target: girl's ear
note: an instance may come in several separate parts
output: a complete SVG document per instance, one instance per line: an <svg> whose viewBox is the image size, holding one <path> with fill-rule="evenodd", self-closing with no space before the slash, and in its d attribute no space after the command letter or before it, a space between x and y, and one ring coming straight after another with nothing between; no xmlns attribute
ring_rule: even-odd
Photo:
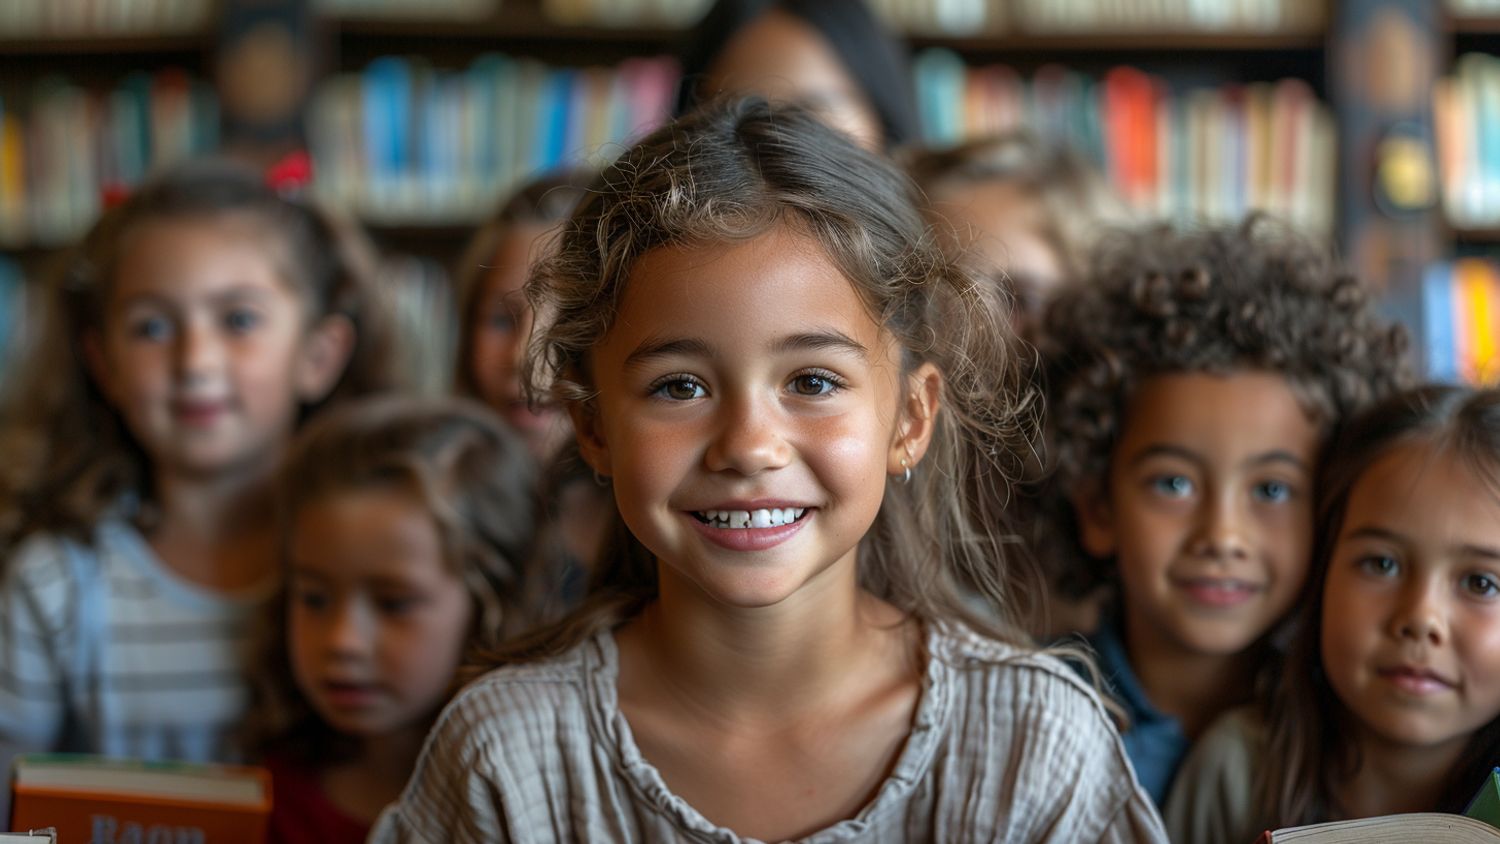
<svg viewBox="0 0 1500 844"><path fill-rule="evenodd" d="M297 396L302 403L309 404L322 400L331 392L348 365L355 345L356 333L354 326L346 315L334 314L322 318L308 333L294 374Z"/></svg>
<svg viewBox="0 0 1500 844"><path fill-rule="evenodd" d="M888 474L899 477L909 468L913 470L923 458L932 438L941 401L942 373L932 362L923 362L906 380L906 394L900 410L900 420L896 436L888 451Z"/></svg>
<svg viewBox="0 0 1500 844"><path fill-rule="evenodd" d="M1105 485L1096 478L1080 484L1070 497L1078 522L1080 543L1089 555L1101 559L1114 556L1117 545L1111 507Z"/></svg>
<svg viewBox="0 0 1500 844"><path fill-rule="evenodd" d="M595 402L591 400L584 402L571 401L567 403L568 411L582 458L598 476L608 477L612 475L607 442L605 438Z"/></svg>

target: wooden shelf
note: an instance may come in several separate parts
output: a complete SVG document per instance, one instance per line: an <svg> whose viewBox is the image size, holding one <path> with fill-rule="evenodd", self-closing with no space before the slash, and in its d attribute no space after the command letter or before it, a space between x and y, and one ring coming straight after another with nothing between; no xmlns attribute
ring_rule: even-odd
<svg viewBox="0 0 1500 844"><path fill-rule="evenodd" d="M0 36L0 54L9 57L19 55L61 56L109 56L118 54L185 53L203 52L211 47L211 39L207 30L157 35L85 35L59 36L41 35L30 38L8 35Z"/></svg>
<svg viewBox="0 0 1500 844"><path fill-rule="evenodd" d="M1500 15L1495 16L1473 17L1449 17L1448 26L1452 33L1460 35L1491 35L1500 34Z"/></svg>
<svg viewBox="0 0 1500 844"><path fill-rule="evenodd" d="M1500 227L1487 227L1483 228L1450 228L1450 240L1457 244L1485 244L1489 245L1500 244Z"/></svg>

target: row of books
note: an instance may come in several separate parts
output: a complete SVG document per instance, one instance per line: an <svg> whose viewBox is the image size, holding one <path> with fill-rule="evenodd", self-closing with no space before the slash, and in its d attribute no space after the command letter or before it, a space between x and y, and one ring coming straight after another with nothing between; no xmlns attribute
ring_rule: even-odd
<svg viewBox="0 0 1500 844"><path fill-rule="evenodd" d="M206 25L215 7L213 0L0 0L0 35L6 38L132 35L156 35L195 31Z"/></svg>
<svg viewBox="0 0 1500 844"><path fill-rule="evenodd" d="M1455 17L1479 17L1500 14L1500 0L1447 0L1446 5L1450 13Z"/></svg>
<svg viewBox="0 0 1500 844"><path fill-rule="evenodd" d="M1035 34L1093 32L1119 33L1123 31L1148 32L1201 31L1214 32L1315 33L1324 30L1327 3L1310 0L1015 0L1011 5L1014 25L1017 30Z"/></svg>
<svg viewBox="0 0 1500 844"><path fill-rule="evenodd" d="M1500 384L1500 269L1492 260L1470 257L1435 264L1427 269L1422 282L1422 336L1425 344L1424 358L1427 375L1433 380L1491 386Z"/></svg>
<svg viewBox="0 0 1500 844"><path fill-rule="evenodd" d="M71 241L83 232L99 214L103 196L132 186L153 170L218 148L218 103L209 85L175 69L151 74L133 73L111 90L88 90L54 78L39 81L24 102L0 100L0 246L57 245Z"/></svg>
<svg viewBox="0 0 1500 844"><path fill-rule="evenodd" d="M1007 66L969 67L951 51L929 50L918 56L914 73L925 133L939 147L1023 126L1072 147L1102 167L1111 183L1125 199L1145 212L1182 223L1234 220L1253 210L1265 210L1321 233L1331 232L1334 220L1336 139L1333 118L1304 82L1293 80L1173 93L1163 81L1130 67L1116 67L1097 80L1055 65L1043 66L1028 80Z"/></svg>
<svg viewBox="0 0 1500 844"><path fill-rule="evenodd" d="M1500 225L1500 57L1470 52L1456 62L1454 75L1439 80L1433 92L1434 128L1445 216L1458 228L1473 228Z"/></svg>
<svg viewBox="0 0 1500 844"><path fill-rule="evenodd" d="M568 25L590 25L616 27L643 26L659 26L671 28L685 28L693 25L704 15L711 4L711 0L543 0L542 7L548 17L555 22Z"/></svg>
<svg viewBox="0 0 1500 844"><path fill-rule="evenodd" d="M320 196L373 222L384 224L470 222L492 208L499 198L529 177L574 162L600 163L618 154L630 140L656 126L668 116L679 73L673 59L634 57L613 68L563 68L498 54L486 54L461 71L437 71L420 60L383 56L358 74L339 75L324 82L314 96L309 115L309 131Z"/></svg>

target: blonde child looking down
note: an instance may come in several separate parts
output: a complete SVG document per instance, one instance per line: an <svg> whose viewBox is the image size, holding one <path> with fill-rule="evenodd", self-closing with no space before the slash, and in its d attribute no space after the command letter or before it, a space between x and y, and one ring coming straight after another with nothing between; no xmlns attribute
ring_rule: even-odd
<svg viewBox="0 0 1500 844"><path fill-rule="evenodd" d="M461 400L424 400L398 395L349 404L307 428L289 457L279 490L287 585L276 603L264 652L262 748L274 778L271 842L363 842L377 813L401 791L434 716L450 696L461 660L528 626L521 581L535 526L530 461L521 441L504 431L484 406Z"/></svg>
<svg viewBox="0 0 1500 844"><path fill-rule="evenodd" d="M302 203L281 198L252 173L211 162L173 171L144 187L101 219L67 261L49 291L47 322L9 402L0 434L0 505L9 552L0 572L0 758L23 750L69 750L154 759L222 760L239 756L234 740L249 696L244 647L253 611L276 581L271 478L298 423L335 399L388 385L390 353L383 316L323 215Z"/></svg>
<svg viewBox="0 0 1500 844"><path fill-rule="evenodd" d="M1324 251L1263 217L1235 226L1183 233L1156 227L1104 240L1084 281L1061 293L1047 310L1039 346L1046 373L1049 457L1055 470L1040 500L1052 534L1077 542L1072 554L1054 561L1078 582L1116 581L1118 602L1091 640L1105 676L1131 720L1123 740L1142 783L1160 803L1190 743L1221 713L1248 700L1259 676L1275 658L1269 635L1291 610L1307 573L1311 553L1314 472L1326 437L1350 414L1392 391L1404 380L1403 333L1377 318L1359 281L1341 272Z"/></svg>
<svg viewBox="0 0 1500 844"><path fill-rule="evenodd" d="M561 623L499 650L494 671L470 685L440 718L406 793L378 823L372 841L747 840L1162 840L1159 820L1131 774L1099 698L1059 661L1029 652L1012 622L987 623L966 608L958 585L980 587L1002 616L1013 598L997 520L1013 458L989 445L1020 441L1018 378L990 290L949 265L928 241L909 182L892 165L856 147L804 110L749 100L717 105L655 132L606 171L528 287L541 319L528 370L568 405L585 459L614 487L619 523L585 606Z"/></svg>
<svg viewBox="0 0 1500 844"><path fill-rule="evenodd" d="M1210 843L1248 841L1264 829L1368 816L1421 811L1463 812L1500 757L1500 391L1429 386L1390 399L1355 420L1331 447L1318 504L1318 551L1284 672L1269 698L1222 718L1189 757L1167 807L1178 840Z"/></svg>

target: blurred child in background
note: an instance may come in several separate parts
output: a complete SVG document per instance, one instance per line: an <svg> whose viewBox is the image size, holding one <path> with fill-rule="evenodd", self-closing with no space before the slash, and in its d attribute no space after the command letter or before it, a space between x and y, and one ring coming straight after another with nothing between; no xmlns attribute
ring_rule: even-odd
<svg viewBox="0 0 1500 844"><path fill-rule="evenodd" d="M466 248L455 273L462 330L459 346L456 386L459 394L476 398L493 408L511 429L523 438L537 460L545 463L572 434L565 415L557 408L533 406L523 391L520 366L534 317L522 291L532 265L542 256L550 236L582 199L593 174L586 170L573 170L538 179L517 190L478 230Z"/></svg>
<svg viewBox="0 0 1500 844"><path fill-rule="evenodd" d="M793 102L813 110L826 123L868 149L889 151L919 140L920 128L905 49L862 0L717 0L690 36L682 61L683 78L676 110L679 117L702 102L721 96L759 95L776 102Z"/></svg>
<svg viewBox="0 0 1500 844"><path fill-rule="evenodd" d="M1168 806L1175 840L1210 844L1248 841L1265 829L1403 812L1439 811L1461 813L1500 758L1500 391L1432 386L1405 393L1377 406L1352 423L1331 448L1319 496L1317 554L1281 680L1268 700L1227 714L1204 737L1185 764Z"/></svg>
<svg viewBox="0 0 1500 844"><path fill-rule="evenodd" d="M462 330L456 380L458 393L479 399L494 409L511 429L523 437L543 473L538 493L542 523L527 599L540 618L551 618L577 603L611 520L609 489L591 482L592 474L578 456L568 418L559 408L531 403L523 389L520 368L534 317L522 290L532 265L543 256L553 233L585 196L594 172L577 169L537 179L516 192L474 236L457 268Z"/></svg>
<svg viewBox="0 0 1500 844"><path fill-rule="evenodd" d="M1325 439L1342 419L1403 383L1403 333L1377 319L1358 280L1341 273L1323 251L1263 217L1231 227L1184 234L1159 227L1110 238L1094 254L1089 274L1052 301L1042 326L1041 353L1046 372L1049 457L1054 469L1042 502L1048 531L1078 539L1075 554L1048 562L1075 569L1076 580L1117 580L1119 594L1113 612L1091 639L1104 674L1132 722L1123 738L1138 776L1160 804L1191 741L1220 713L1247 700L1272 653L1269 635L1289 612L1306 576L1311 551L1314 471Z"/></svg>
<svg viewBox="0 0 1500 844"><path fill-rule="evenodd" d="M264 681L260 746L274 777L271 842L363 842L377 813L397 796L411 771L431 721L451 694L460 660L474 649L491 649L528 624L520 569L529 555L535 520L531 463L520 439L502 429L483 406L465 401L390 396L349 405L310 426L289 457L279 489L286 571L284 596L277 600L262 660L268 671Z"/></svg>
<svg viewBox="0 0 1500 844"><path fill-rule="evenodd" d="M977 270L1001 280L1014 298L1017 321L1025 326L1038 320L1049 299L1062 285L1083 275L1093 243L1109 228L1130 224L1132 215L1109 188L1102 174L1066 145L1046 142L1029 131L1018 130L971 141L950 149L918 152L909 160L909 170L926 195L928 211L949 253L973 262Z"/></svg>
<svg viewBox="0 0 1500 844"><path fill-rule="evenodd" d="M385 317L324 214L301 202L282 198L253 173L219 162L179 168L144 186L101 219L66 261L49 291L47 322L8 402L0 435L0 505L8 553L0 573L0 757L27 750L69 750L151 759L221 760L237 758L235 737L249 697L245 647L254 611L277 580L271 481L285 447L301 422L342 398L389 386L393 350Z"/></svg>

